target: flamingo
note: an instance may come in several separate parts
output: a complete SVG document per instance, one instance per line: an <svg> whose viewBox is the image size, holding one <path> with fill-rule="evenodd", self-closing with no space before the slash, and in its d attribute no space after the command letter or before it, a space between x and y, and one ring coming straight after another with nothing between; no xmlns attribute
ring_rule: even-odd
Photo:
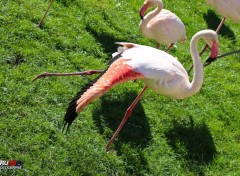
<svg viewBox="0 0 240 176"><path fill-rule="evenodd" d="M212 6L216 8L219 13L223 16L223 18L220 23L216 30L217 34L219 32L227 17L235 22L240 23L240 0L206 0L207 3ZM200 56L207 50L208 46L207 43L202 50L201 49ZM192 69L193 67L193 64L188 71L189 74ZM214 61L213 59L209 64Z"/></svg>
<svg viewBox="0 0 240 176"><path fill-rule="evenodd" d="M181 20L180 18L170 11L165 9L163 9L163 2L160 0L146 0L141 8L139 12L140 14L141 19L140 23L139 28L141 34L146 37L157 41L157 48L159 48L160 44L167 45L169 45L167 49L165 50L167 51L178 41L185 41L186 37L186 31L185 26ZM157 6L157 8L146 15L144 16L145 12L150 8L154 7Z"/></svg>
<svg viewBox="0 0 240 176"><path fill-rule="evenodd" d="M141 79L146 85L127 110L123 119L118 128L106 146L107 151L111 144L117 136L125 123L130 116L135 106L144 93L148 88L152 89L158 93L175 99L183 99L191 96L197 93L201 88L203 81L203 65L197 50L197 44L200 39L204 39L207 44L211 47L211 53L210 57L214 58L218 56L218 37L216 32L211 30L202 30L195 34L191 40L190 49L194 66L194 73L192 82L190 82L187 72L182 65L176 58L165 52L152 47L131 43L119 42L117 43L123 47L119 47L119 51L113 54L114 58L107 70L90 83L73 97L67 109L64 119L65 123L63 129L68 128L76 118L80 112L86 108L91 101L100 97L110 89L116 85L131 80Z"/></svg>
<svg viewBox="0 0 240 176"><path fill-rule="evenodd" d="M206 0L207 3L215 8L223 17L222 21L221 22L216 30L217 34L218 33L223 24L227 17L228 18L232 20L237 23L240 23L240 0Z"/></svg>

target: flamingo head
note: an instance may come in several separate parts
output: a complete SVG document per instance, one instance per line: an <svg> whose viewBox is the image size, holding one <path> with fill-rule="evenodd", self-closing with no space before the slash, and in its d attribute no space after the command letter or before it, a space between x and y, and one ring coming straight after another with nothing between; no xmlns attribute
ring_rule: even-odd
<svg viewBox="0 0 240 176"><path fill-rule="evenodd" d="M153 7L157 5L162 9L163 8L163 4L161 0L145 0L144 4L143 5L140 9L139 11L140 17L142 20L143 18L145 13L148 9Z"/></svg>
<svg viewBox="0 0 240 176"><path fill-rule="evenodd" d="M204 65L205 66L210 64L217 59L219 52L218 41L218 37L216 32L214 30L211 35L210 33L211 36L207 36L206 39L207 44L210 48L211 53L209 58L206 61Z"/></svg>

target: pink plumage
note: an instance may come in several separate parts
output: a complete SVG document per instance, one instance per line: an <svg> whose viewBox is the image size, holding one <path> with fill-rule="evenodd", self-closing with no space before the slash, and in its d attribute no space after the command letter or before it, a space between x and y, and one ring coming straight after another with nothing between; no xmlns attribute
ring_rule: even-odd
<svg viewBox="0 0 240 176"><path fill-rule="evenodd" d="M169 45L168 49L173 46L173 44L177 42L178 41L185 41L186 37L186 31L185 26L179 17L170 11L165 9L163 9L163 4L161 0L146 0L140 10L140 15L142 19L139 26L140 31L142 35L146 37L154 40L159 44L165 45ZM157 6L157 8L150 12L146 15L144 17L144 15L148 8L151 8L155 6Z"/></svg>
<svg viewBox="0 0 240 176"><path fill-rule="evenodd" d="M194 66L194 71L193 80L191 83L189 80L188 74L180 62L176 58L165 52L152 47L129 43L120 42L118 44L122 45L119 51L113 54L115 59L110 65L108 69L93 82L87 85L87 87L82 89L72 100L69 104L64 120L68 128L77 116L90 102L104 94L111 88L116 85L130 80L141 79L146 85L138 96L127 110L121 123L106 147L107 149L117 136L126 121L130 116L133 109L143 94L148 88L152 89L158 93L175 99L184 99L197 93L201 88L203 81L203 66L197 48L197 43L202 37L210 47L212 57L217 57L218 53L218 40L216 32L209 30L203 30L194 35L191 41L190 49Z"/></svg>
<svg viewBox="0 0 240 176"><path fill-rule="evenodd" d="M125 63L129 60L127 59L120 59L116 61L115 61L106 72L106 73L101 76L97 81L96 83L95 83L78 99L77 104L76 112L80 112L93 100L100 97L102 95L115 85L129 80L133 80L145 77L139 72L135 72L132 68L132 67Z"/></svg>
<svg viewBox="0 0 240 176"><path fill-rule="evenodd" d="M240 23L240 0L206 0L206 2L215 8L218 12L218 13L222 15L223 17L228 18L234 21L235 22Z"/></svg>

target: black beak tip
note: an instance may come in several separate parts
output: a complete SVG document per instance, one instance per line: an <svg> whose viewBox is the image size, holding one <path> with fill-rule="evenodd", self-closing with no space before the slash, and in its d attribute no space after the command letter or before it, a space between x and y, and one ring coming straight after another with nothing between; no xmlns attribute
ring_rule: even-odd
<svg viewBox="0 0 240 176"><path fill-rule="evenodd" d="M215 58L210 57L205 61L204 66L205 66L209 65L217 59Z"/></svg>

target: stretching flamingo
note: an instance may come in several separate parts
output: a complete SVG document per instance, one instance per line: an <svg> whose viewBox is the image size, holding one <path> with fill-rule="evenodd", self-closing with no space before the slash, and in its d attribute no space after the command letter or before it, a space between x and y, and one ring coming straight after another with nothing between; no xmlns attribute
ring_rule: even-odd
<svg viewBox="0 0 240 176"><path fill-rule="evenodd" d="M105 147L109 150L110 145L114 140L131 114L133 109L145 91L149 88L153 89L158 93L176 99L184 99L197 93L201 88L203 81L203 66L197 50L197 43L202 37L211 48L211 57L215 58L218 54L218 38L216 32L209 30L202 30L194 35L191 41L190 50L194 66L193 82L189 82L189 78L187 72L181 64L176 58L165 52L151 47L130 43L125 43L121 42L117 44L123 45L121 46L118 52L114 53L114 59L107 70L96 79L84 88L73 98L68 107L64 119L65 122L63 130L67 125L67 130L77 116L90 102L106 93L108 90L116 85L130 80L141 79L145 82L146 86L144 88L127 110L121 123L111 139Z"/></svg>
<svg viewBox="0 0 240 176"><path fill-rule="evenodd" d="M170 11L165 9L163 9L163 4L161 0L146 0L140 10L140 14L141 20L139 27L140 31L141 34L146 37L157 41L157 47L158 49L160 44L167 45L169 45L167 49L165 50L167 51L178 41L185 41L186 37L186 31L185 26L181 20L180 18ZM150 12L145 16L144 15L146 11L150 8L154 7L157 6L157 8Z"/></svg>

